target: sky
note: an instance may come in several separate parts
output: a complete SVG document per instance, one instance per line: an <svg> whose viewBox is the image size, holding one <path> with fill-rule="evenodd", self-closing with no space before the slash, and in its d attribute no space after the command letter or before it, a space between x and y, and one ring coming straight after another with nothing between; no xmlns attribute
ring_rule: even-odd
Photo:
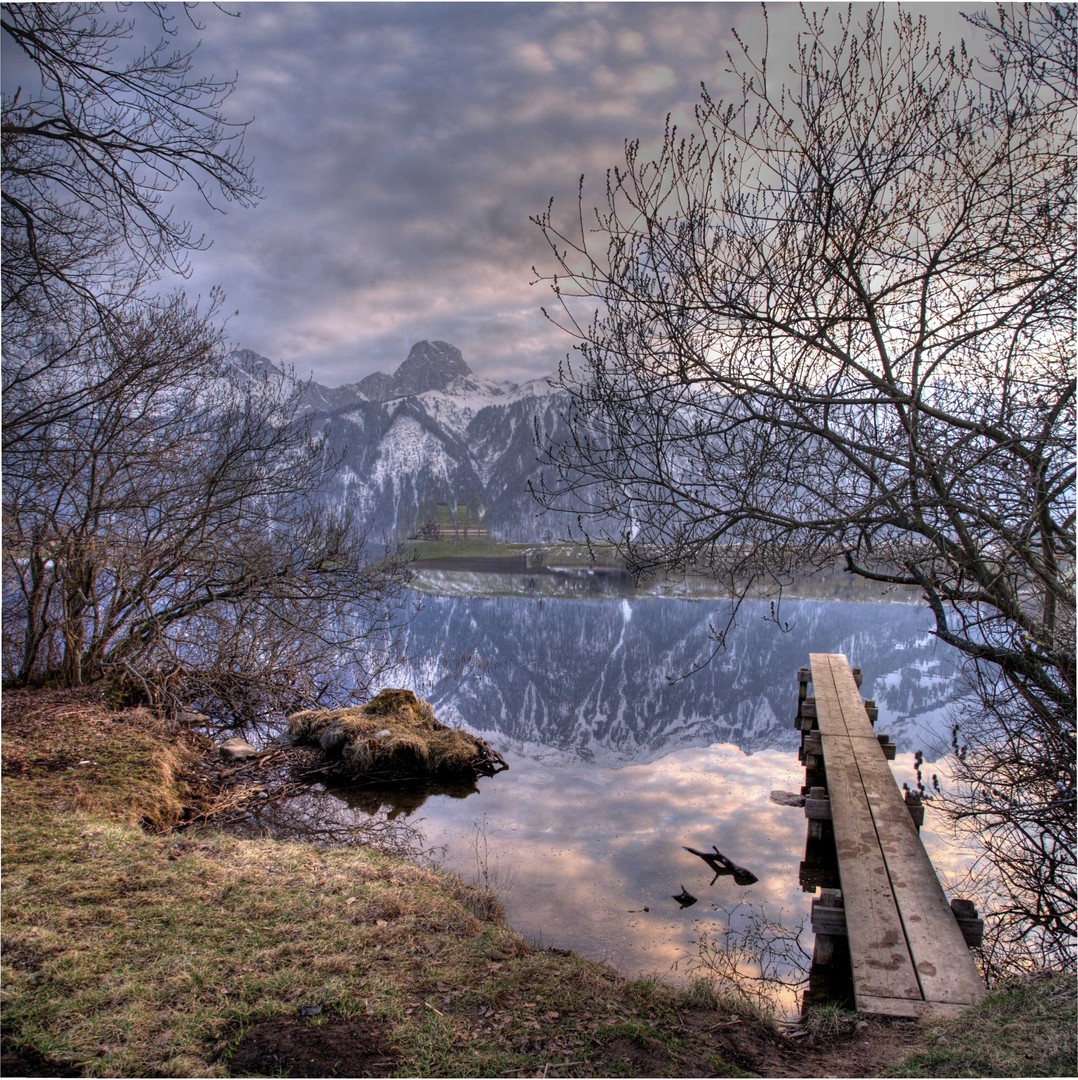
<svg viewBox="0 0 1078 1080"><path fill-rule="evenodd" d="M685 123L704 83L717 98L733 89L726 52L738 48L732 29L755 48L764 40L760 5L737 3L238 3L225 5L237 18L204 3L195 11L201 30L177 19L184 44L201 40L195 63L197 72L238 79L224 112L234 121L252 120L245 140L264 199L254 208L214 212L189 192L178 195L177 208L213 245L193 257L188 293L201 296L220 284L227 298L229 340L334 387L379 370L393 372L416 340L444 340L458 347L476 374L519 381L552 372L574 343L541 314L551 295L548 285L534 283L533 266L551 268L542 234L531 221L554 197L556 214L575 215L579 179L583 173L590 206L601 199L606 170L621 162L626 138L657 147L668 112ZM800 16L795 4L771 4L768 24L771 53L790 57ZM954 4L915 6L955 42L965 30Z"/></svg>

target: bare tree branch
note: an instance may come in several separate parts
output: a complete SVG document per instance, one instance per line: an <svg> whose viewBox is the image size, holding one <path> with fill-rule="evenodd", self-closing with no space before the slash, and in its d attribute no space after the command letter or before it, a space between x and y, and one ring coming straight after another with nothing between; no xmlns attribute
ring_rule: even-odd
<svg viewBox="0 0 1078 1080"><path fill-rule="evenodd" d="M178 296L151 308L143 301L113 315L109 336L97 335L73 354L78 365L45 366L45 374L14 392L10 410L27 424L4 463L5 678L17 684L56 681L75 685L134 671L149 685L168 682L236 711L275 698L297 706L364 690L376 672L397 658L392 649L406 567L398 559L369 563L358 524L319 509L314 498L329 463L297 412L303 385L285 377L228 371L220 359L218 331L206 315ZM39 402L50 420L39 421Z"/></svg>
<svg viewBox="0 0 1078 1080"><path fill-rule="evenodd" d="M899 8L889 24L883 6L824 15L804 12L796 66L784 86L745 48L728 60L741 92L728 102L703 92L689 133L671 126L651 161L634 141L608 178L605 205L559 217L552 204L535 221L549 244L549 266L535 275L550 284L557 306L551 317L576 338L575 355L558 380L569 396L565 438L538 432L547 467L538 497L550 507L574 505L586 536L615 544L635 571L697 569L736 582L764 562L778 575L837 564L876 581L918 586L935 618L935 634L1010 687L1009 706L991 709L1002 748L1012 728L1035 719L1038 743L1051 761L1062 745L1072 756L1075 715L1075 259L1075 8L1004 8L970 20L991 35L992 55L986 63L929 38L924 21ZM1074 931L1073 896L1055 893L1058 913Z"/></svg>
<svg viewBox="0 0 1078 1080"><path fill-rule="evenodd" d="M100 321L160 272L187 273L187 252L205 247L208 241L175 215L167 197L183 185L195 188L212 207L231 202L249 206L261 197L244 156L245 124L229 122L221 110L236 81L195 74L194 51L175 47L176 23L169 5L144 5L147 16L158 19L163 34L157 43L141 51L132 45L133 22L121 14L107 15L105 4L4 4L0 25L5 41L28 58L38 79L3 97L2 143L3 181L1 196L5 252L2 292L7 345L38 337L41 320L63 321L72 302L94 311Z"/></svg>

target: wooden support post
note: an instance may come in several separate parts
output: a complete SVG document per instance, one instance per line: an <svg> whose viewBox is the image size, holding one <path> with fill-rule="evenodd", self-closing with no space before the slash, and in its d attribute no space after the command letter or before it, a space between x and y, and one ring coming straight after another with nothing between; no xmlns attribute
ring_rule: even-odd
<svg viewBox="0 0 1078 1080"><path fill-rule="evenodd" d="M808 820L808 837L810 841L822 840L824 835L824 823L832 821L831 806L825 787L812 786L806 796L804 809L805 815Z"/></svg>
<svg viewBox="0 0 1078 1080"><path fill-rule="evenodd" d="M972 948L979 947L983 940L983 919L980 918L973 902L966 899L955 898L950 901L950 905L967 945Z"/></svg>
<svg viewBox="0 0 1078 1080"><path fill-rule="evenodd" d="M838 869L833 860L823 860L817 853L807 850L805 855L810 856L800 862L799 869L799 881L803 892L812 893L818 888L838 888L840 884ZM810 844L810 848L818 845Z"/></svg>
<svg viewBox="0 0 1078 1080"><path fill-rule="evenodd" d="M821 895L811 903L811 923L815 936L813 956L813 965L828 966L833 961L835 948L835 938L847 937L847 930L842 895L838 889L825 888L821 890Z"/></svg>
<svg viewBox="0 0 1078 1080"><path fill-rule="evenodd" d="M823 765L823 749L820 735L818 730L803 730L800 748L798 753L800 762L804 764L806 770L813 771L819 770Z"/></svg>
<svg viewBox="0 0 1078 1080"><path fill-rule="evenodd" d="M797 709L794 720L794 728L802 731L803 706L807 696L808 685L811 675L809 668L800 668L797 673L798 689L798 696Z"/></svg>
<svg viewBox="0 0 1078 1080"><path fill-rule="evenodd" d="M813 968L824 967L830 967L834 960L835 946L833 935L819 934L815 936L812 960Z"/></svg>
<svg viewBox="0 0 1078 1080"><path fill-rule="evenodd" d="M912 791L907 789L904 795L904 800L913 821L919 832L923 825L925 812L923 804L920 795Z"/></svg>
<svg viewBox="0 0 1078 1080"><path fill-rule="evenodd" d="M804 892L814 892L817 888L834 889L839 887L838 865L835 857L834 836L831 821L830 801L825 787L818 783L810 783L805 786L805 813L808 821L805 857L799 868L799 881Z"/></svg>
<svg viewBox="0 0 1078 1080"><path fill-rule="evenodd" d="M813 931L818 934L825 934L833 936L847 936L846 918L841 891L834 889L823 889L820 896L812 901L811 910L811 923Z"/></svg>
<svg viewBox="0 0 1078 1080"><path fill-rule="evenodd" d="M797 712L793 725L795 729L804 731L811 730L816 726L816 708L815 699L811 696L799 700Z"/></svg>

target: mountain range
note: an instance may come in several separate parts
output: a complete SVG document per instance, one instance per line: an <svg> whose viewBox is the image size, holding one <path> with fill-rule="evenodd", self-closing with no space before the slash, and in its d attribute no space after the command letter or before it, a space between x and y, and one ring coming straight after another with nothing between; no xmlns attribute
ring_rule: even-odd
<svg viewBox="0 0 1078 1080"><path fill-rule="evenodd" d="M957 694L950 658L929 632L923 607L903 603L831 603L824 600L784 600L781 630L768 600L746 602L730 648L687 681L676 677L696 667L709 643L709 627L726 616L715 598L675 603L653 597L561 598L555 603L509 596L442 595L435 589L408 624L409 668L401 677L429 698L443 720L512 742L607 762L645 759L677 746L732 742L747 750L791 744L790 679L812 648L847 652L875 678L871 693L889 717L889 732L903 750L940 738L945 707ZM534 426L560 437L568 397L544 378L521 383L476 378L457 349L446 343L420 341L393 374L378 373L335 389L313 382L302 384L301 405L335 466L326 473L322 494L329 504L355 510L374 540L395 544L415 535L441 508L467 508L469 523L504 541L541 542L563 535L566 515L543 510L527 490L539 473ZM277 365L246 349L229 356L236 373L290 379Z"/></svg>
<svg viewBox="0 0 1078 1080"><path fill-rule="evenodd" d="M543 510L528 492L528 483L539 475L534 437L536 421L544 431L557 431L566 399L545 377L522 383L477 378L457 348L442 341L419 341L393 374L375 373L355 383L331 388L313 381L305 384L300 403L335 467L327 474L322 494L329 504L355 513L369 529L371 541L391 545L417 535L427 522L452 516L498 540L532 542L557 538L565 531L561 515ZM227 361L236 372L293 378L270 360L248 349L231 352Z"/></svg>

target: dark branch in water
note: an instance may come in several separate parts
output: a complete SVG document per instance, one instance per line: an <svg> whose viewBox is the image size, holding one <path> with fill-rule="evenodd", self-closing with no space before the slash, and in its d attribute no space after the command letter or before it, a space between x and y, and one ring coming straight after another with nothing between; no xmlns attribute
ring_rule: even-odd
<svg viewBox="0 0 1078 1080"><path fill-rule="evenodd" d="M751 885L759 880L757 876L744 868L737 865L719 852L717 846L713 845L713 853L702 852L687 846L683 848L705 861L713 871L715 875L710 884L714 885L719 876L732 875L736 883L742 886Z"/></svg>
<svg viewBox="0 0 1078 1080"><path fill-rule="evenodd" d="M679 904L681 908L685 908L694 905L698 899L688 892L682 884L680 893L672 896Z"/></svg>

